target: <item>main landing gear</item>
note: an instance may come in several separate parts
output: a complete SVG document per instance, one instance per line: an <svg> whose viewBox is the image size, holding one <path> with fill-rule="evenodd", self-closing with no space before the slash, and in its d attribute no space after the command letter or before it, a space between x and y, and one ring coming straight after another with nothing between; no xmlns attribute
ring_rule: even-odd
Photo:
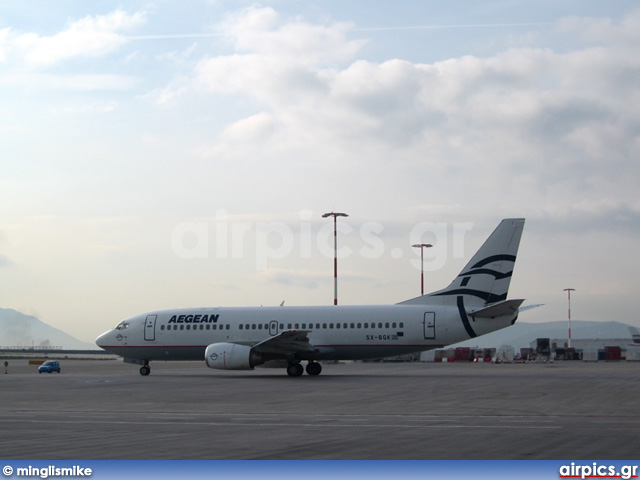
<svg viewBox="0 0 640 480"><path fill-rule="evenodd" d="M140 369L140 374L144 376L145 376L149 375L151 370L150 369L149 362L147 361L145 361L143 366Z"/></svg>
<svg viewBox="0 0 640 480"><path fill-rule="evenodd" d="M292 377L297 377L302 375L305 369L303 367L299 362L293 362L288 364L287 369L287 374ZM320 374L322 370L322 365L316 362L310 361L306 367L307 374L312 376L316 376Z"/></svg>

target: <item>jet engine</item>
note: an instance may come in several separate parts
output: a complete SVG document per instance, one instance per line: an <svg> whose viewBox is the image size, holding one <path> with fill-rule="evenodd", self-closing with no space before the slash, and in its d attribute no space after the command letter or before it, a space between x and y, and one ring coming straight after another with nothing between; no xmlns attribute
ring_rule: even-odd
<svg viewBox="0 0 640 480"><path fill-rule="evenodd" d="M261 354L252 351L252 347L233 343L216 343L208 346L205 351L205 360L208 367L216 369L237 370L251 370L256 365L264 363L264 361Z"/></svg>

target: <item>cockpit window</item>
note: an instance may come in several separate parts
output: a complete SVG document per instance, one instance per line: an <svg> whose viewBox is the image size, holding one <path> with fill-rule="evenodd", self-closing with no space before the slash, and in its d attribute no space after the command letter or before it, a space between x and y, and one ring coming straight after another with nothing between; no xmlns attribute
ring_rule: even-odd
<svg viewBox="0 0 640 480"><path fill-rule="evenodd" d="M123 321L115 328L118 330L123 330L128 328L129 327L129 323L125 321Z"/></svg>

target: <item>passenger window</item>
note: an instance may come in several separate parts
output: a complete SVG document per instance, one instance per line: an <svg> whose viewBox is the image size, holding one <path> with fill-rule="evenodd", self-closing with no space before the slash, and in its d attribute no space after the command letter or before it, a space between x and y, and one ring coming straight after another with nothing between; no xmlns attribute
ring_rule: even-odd
<svg viewBox="0 0 640 480"><path fill-rule="evenodd" d="M295 329L298 330L299 329L299 325L297 322L295 325Z"/></svg>
<svg viewBox="0 0 640 480"><path fill-rule="evenodd" d="M180 330L184 330L184 325L180 325Z"/></svg>
<svg viewBox="0 0 640 480"><path fill-rule="evenodd" d="M390 326L388 322L385 323L385 328L389 328L389 326Z"/></svg>
<svg viewBox="0 0 640 480"><path fill-rule="evenodd" d="M354 323L351 323L350 325L350 329L351 327L352 329L355 328L355 327Z"/></svg>
<svg viewBox="0 0 640 480"><path fill-rule="evenodd" d="M217 329L217 325L215 324L213 324L212 327L213 330L216 330Z"/></svg>
<svg viewBox="0 0 640 480"><path fill-rule="evenodd" d="M368 323L364 323L364 328L369 328Z"/></svg>
<svg viewBox="0 0 640 480"><path fill-rule="evenodd" d="M396 322L393 322L392 325L393 328L396 328Z"/></svg>
<svg viewBox="0 0 640 480"><path fill-rule="evenodd" d="M281 323L279 326L280 330L284 330L284 324Z"/></svg>
<svg viewBox="0 0 640 480"><path fill-rule="evenodd" d="M243 329L243 325L241 323L239 326L240 331L241 330Z"/></svg>
<svg viewBox="0 0 640 480"><path fill-rule="evenodd" d="M164 324L163 326L162 324L160 330L164 330L165 328Z"/></svg>
<svg viewBox="0 0 640 480"><path fill-rule="evenodd" d="M226 330L230 330L230 326L228 323L226 326Z"/></svg>
<svg viewBox="0 0 640 480"><path fill-rule="evenodd" d="M403 322L400 322L399 326L400 328L404 328L404 326Z"/></svg>
<svg viewBox="0 0 640 480"><path fill-rule="evenodd" d="M357 326L358 329L361 329L362 328L362 324L360 323L358 323Z"/></svg>
<svg viewBox="0 0 640 480"><path fill-rule="evenodd" d="M337 329L341 328L341 324L337 323L336 326Z"/></svg>
<svg viewBox="0 0 640 480"><path fill-rule="evenodd" d="M302 329L306 329L306 323L303 323L302 325Z"/></svg>
<svg viewBox="0 0 640 480"><path fill-rule="evenodd" d="M333 329L334 328L334 324L332 323L330 323L329 326L330 329Z"/></svg>
<svg viewBox="0 0 640 480"><path fill-rule="evenodd" d="M287 329L291 330L292 329L292 325L290 322L287 326Z"/></svg>
<svg viewBox="0 0 640 480"><path fill-rule="evenodd" d="M207 324L206 327L207 330L211 330L209 329L211 328L209 324Z"/></svg>
<svg viewBox="0 0 640 480"><path fill-rule="evenodd" d="M323 323L322 326L323 329L326 329L327 328L327 324L325 323Z"/></svg>
<svg viewBox="0 0 640 480"><path fill-rule="evenodd" d="M262 330L262 324L258 324L258 329L261 330Z"/></svg>

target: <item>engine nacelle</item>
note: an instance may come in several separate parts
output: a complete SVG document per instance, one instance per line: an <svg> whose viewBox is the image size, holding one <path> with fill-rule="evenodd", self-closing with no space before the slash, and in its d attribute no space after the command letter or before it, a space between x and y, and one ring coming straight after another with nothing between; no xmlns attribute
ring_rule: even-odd
<svg viewBox="0 0 640 480"><path fill-rule="evenodd" d="M233 343L216 343L208 346L205 351L205 360L208 367L216 369L237 370L251 370L256 365L263 363L262 356L257 353L252 351L252 347Z"/></svg>

